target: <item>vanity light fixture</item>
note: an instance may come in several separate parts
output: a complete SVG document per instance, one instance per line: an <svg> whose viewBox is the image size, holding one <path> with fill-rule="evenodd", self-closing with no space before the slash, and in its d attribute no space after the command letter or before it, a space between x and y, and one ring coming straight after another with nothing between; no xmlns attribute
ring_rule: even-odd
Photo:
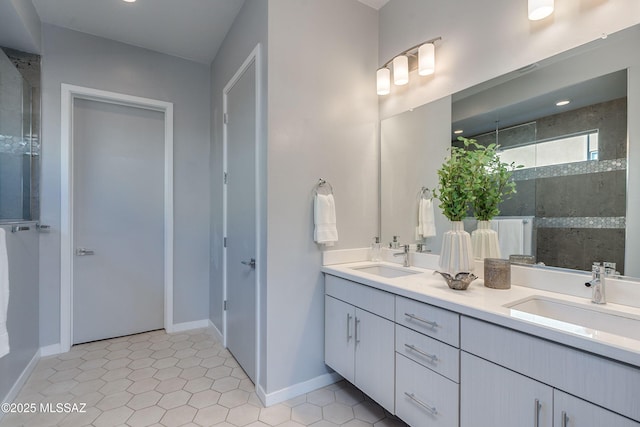
<svg viewBox="0 0 640 427"><path fill-rule="evenodd" d="M561 100L557 102L556 101L556 106L563 106L567 105L572 101L568 100Z"/></svg>
<svg viewBox="0 0 640 427"><path fill-rule="evenodd" d="M393 71L393 80L395 85L406 85L409 81L409 72L417 68L419 75L423 76L432 75L435 71L435 42L441 40L441 37L437 37L414 46L400 53L390 60L377 70L377 95L386 95L390 93L391 83L391 74L390 65L392 65Z"/></svg>
<svg viewBox="0 0 640 427"><path fill-rule="evenodd" d="M528 0L528 16L529 20L534 21L540 20L545 18L552 14L554 10L554 0Z"/></svg>
<svg viewBox="0 0 640 427"><path fill-rule="evenodd" d="M435 71L435 45L432 43L425 43L419 47L418 52L418 75L425 76L433 74Z"/></svg>
<svg viewBox="0 0 640 427"><path fill-rule="evenodd" d="M381 68L377 70L377 95L386 95L390 93L390 70L387 68Z"/></svg>
<svg viewBox="0 0 640 427"><path fill-rule="evenodd" d="M399 86L407 84L409 81L409 74L408 57L405 55L397 55L393 60L393 66L394 84Z"/></svg>

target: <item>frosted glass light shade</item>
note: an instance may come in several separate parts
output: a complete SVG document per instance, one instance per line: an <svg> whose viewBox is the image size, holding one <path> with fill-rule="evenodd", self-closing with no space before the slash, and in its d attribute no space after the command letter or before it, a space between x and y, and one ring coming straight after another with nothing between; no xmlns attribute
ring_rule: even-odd
<svg viewBox="0 0 640 427"><path fill-rule="evenodd" d="M528 14L529 20L535 21L545 18L553 13L554 9L554 0L528 0Z"/></svg>
<svg viewBox="0 0 640 427"><path fill-rule="evenodd" d="M386 95L390 93L390 70L386 67L377 70L377 95Z"/></svg>
<svg viewBox="0 0 640 427"><path fill-rule="evenodd" d="M393 67L394 81L395 85L406 85L409 81L408 57L404 55L399 55L393 59Z"/></svg>
<svg viewBox="0 0 640 427"><path fill-rule="evenodd" d="M419 47L418 52L418 71L419 75L424 76L433 74L435 71L435 47L433 43L426 43Z"/></svg>

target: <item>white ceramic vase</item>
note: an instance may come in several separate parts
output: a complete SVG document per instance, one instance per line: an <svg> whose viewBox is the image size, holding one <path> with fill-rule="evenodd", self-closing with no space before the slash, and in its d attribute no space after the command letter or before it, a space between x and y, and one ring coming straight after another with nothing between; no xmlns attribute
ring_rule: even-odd
<svg viewBox="0 0 640 427"><path fill-rule="evenodd" d="M439 266L442 272L446 272L454 276L458 273L463 272L472 272L475 266L470 234L464 230L463 221L451 221L451 229L443 234L443 238L439 261Z"/></svg>
<svg viewBox="0 0 640 427"><path fill-rule="evenodd" d="M482 260L486 258L501 258L501 254L499 246L498 236L497 232L490 227L490 221L478 221L477 229L471 233L471 239L473 254L475 258Z"/></svg>

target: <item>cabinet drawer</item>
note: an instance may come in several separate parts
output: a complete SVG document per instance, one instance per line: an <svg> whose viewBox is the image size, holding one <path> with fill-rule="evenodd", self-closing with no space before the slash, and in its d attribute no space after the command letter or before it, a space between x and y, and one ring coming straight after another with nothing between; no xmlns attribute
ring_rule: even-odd
<svg viewBox="0 0 640 427"><path fill-rule="evenodd" d="M415 427L430 426L437 426L458 427L459 415L458 405L459 399L459 385L444 377L397 353L396 354L396 415L408 424Z"/></svg>
<svg viewBox="0 0 640 427"><path fill-rule="evenodd" d="M395 321L397 323L456 347L459 347L459 315L455 313L423 303L402 297L396 297L396 314Z"/></svg>
<svg viewBox="0 0 640 427"><path fill-rule="evenodd" d="M374 288L330 275L325 275L325 293L335 298L346 302L389 320L394 320L394 295Z"/></svg>
<svg viewBox="0 0 640 427"><path fill-rule="evenodd" d="M459 349L446 344L399 325L395 326L395 336L396 342L395 346L396 352L403 355L428 368L429 368L459 384Z"/></svg>

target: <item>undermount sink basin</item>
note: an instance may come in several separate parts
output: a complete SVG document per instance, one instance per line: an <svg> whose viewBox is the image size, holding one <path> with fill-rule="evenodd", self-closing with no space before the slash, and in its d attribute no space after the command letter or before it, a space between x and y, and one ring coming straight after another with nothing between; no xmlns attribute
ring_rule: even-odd
<svg viewBox="0 0 640 427"><path fill-rule="evenodd" d="M420 273L419 272L404 268L385 265L383 264L373 264L369 265L355 267L350 267L354 270L387 278L394 278L406 276L416 274Z"/></svg>
<svg viewBox="0 0 640 427"><path fill-rule="evenodd" d="M568 332L590 337L596 337L601 332L617 335L636 340L640 340L640 318L627 313L622 313L602 307L584 305L538 296L534 296L529 298L504 305L511 310L511 316Z"/></svg>

